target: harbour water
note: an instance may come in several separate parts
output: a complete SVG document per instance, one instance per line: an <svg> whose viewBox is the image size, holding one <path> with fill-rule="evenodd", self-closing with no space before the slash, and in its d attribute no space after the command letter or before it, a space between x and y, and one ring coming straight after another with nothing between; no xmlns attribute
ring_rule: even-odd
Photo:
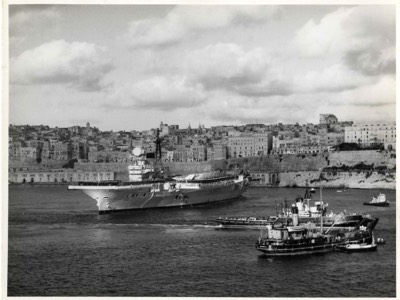
<svg viewBox="0 0 400 300"><path fill-rule="evenodd" d="M377 252L359 253L347 253L335 252L319 255L291 258L267 258L255 249L255 243L259 235L259 230L219 230L214 219L220 216L250 216L261 217L274 214L276 205L286 199L290 203L298 196L304 195L304 188L250 188L240 199L191 208L154 209L106 215L98 215L95 201L78 191L67 191L65 186L9 186L8 290L8 296L161 296L210 297L396 297L396 190L382 190L390 201L390 207L379 207L363 206L363 202L370 201L380 190L348 190L340 192L334 189L323 189L323 200L329 203L328 211L366 212L380 219L375 231L375 236L385 239L386 245L379 245ZM318 190L314 198L319 198Z"/></svg>

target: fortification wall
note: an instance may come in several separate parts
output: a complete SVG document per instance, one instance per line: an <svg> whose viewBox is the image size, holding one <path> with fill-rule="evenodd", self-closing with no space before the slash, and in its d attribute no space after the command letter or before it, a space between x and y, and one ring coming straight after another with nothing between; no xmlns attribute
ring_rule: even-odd
<svg viewBox="0 0 400 300"><path fill-rule="evenodd" d="M306 184L306 180L308 180L308 184L312 187L319 187L320 183L319 179L321 174L321 183L323 187L334 188L355 188L378 189L396 189L396 172L390 172L365 171L355 172L322 172L315 171L311 172L290 172L280 173L280 178L279 187L304 187Z"/></svg>
<svg viewBox="0 0 400 300"><path fill-rule="evenodd" d="M280 179L279 186L305 186L305 181L314 181L319 179L321 172L323 177L323 185L327 187L370 188L382 188L395 189L395 174L396 161L395 154L387 151L347 151L327 153L316 155L271 155L259 157L252 157L224 160L197 162L167 162L162 164L167 175L186 175L192 173L196 173L207 172L219 169L224 170L246 169L254 172L277 173ZM75 169L86 171L113 171L117 180L128 180L127 167L127 163L75 163ZM386 166L388 170L384 172L377 170L351 170L347 172L332 171L328 172L323 168L332 167L352 167L362 163L371 166L372 164L374 168Z"/></svg>
<svg viewBox="0 0 400 300"><path fill-rule="evenodd" d="M349 166L353 166L359 163L363 163L369 165L373 164L374 167L385 166L389 169L395 168L396 164L396 158L395 153L386 151L374 150L368 151L352 151L332 152L329 156L330 166L334 166L339 167L344 165Z"/></svg>

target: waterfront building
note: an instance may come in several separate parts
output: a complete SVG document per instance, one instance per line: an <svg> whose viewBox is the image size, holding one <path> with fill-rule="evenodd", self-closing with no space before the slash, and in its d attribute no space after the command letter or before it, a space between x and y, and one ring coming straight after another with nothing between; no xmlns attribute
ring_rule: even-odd
<svg viewBox="0 0 400 300"><path fill-rule="evenodd" d="M189 154L188 153L190 150L190 146L184 145L176 145L174 150L173 151L173 160L176 161L180 162L184 162L188 161Z"/></svg>
<svg viewBox="0 0 400 300"><path fill-rule="evenodd" d="M272 142L272 149L271 154L287 155L290 154L316 154L325 152L329 151L333 151L332 145L324 144L320 144L320 137L316 135L308 134L302 134L300 138L283 139L280 137L273 137ZM334 138L331 143L338 142Z"/></svg>
<svg viewBox="0 0 400 300"><path fill-rule="evenodd" d="M64 142L58 141L54 143L54 159L59 160L70 160L72 157L72 146L71 142Z"/></svg>
<svg viewBox="0 0 400 300"><path fill-rule="evenodd" d="M227 146L228 145L220 143L222 144L214 144L211 146L207 147L207 160L211 161L212 160L219 160L226 159L227 157Z"/></svg>
<svg viewBox="0 0 400 300"><path fill-rule="evenodd" d="M247 133L229 132L230 136L228 138L228 157L232 158L243 157L257 156L262 155L267 155L270 149L272 138L271 133L257 133L255 134L251 133Z"/></svg>
<svg viewBox="0 0 400 300"><path fill-rule="evenodd" d="M302 135L301 145L316 146L320 145L320 141L321 137L322 136L310 133L309 133Z"/></svg>
<svg viewBox="0 0 400 300"><path fill-rule="evenodd" d="M378 145L384 145L384 148L388 150L396 149L396 122L381 122L379 123L360 123L345 127L345 143L357 143L361 147L368 147Z"/></svg>
<svg viewBox="0 0 400 300"><path fill-rule="evenodd" d="M228 139L228 157L233 158L244 157L255 156L255 152L254 137L249 134L244 134L246 135L238 136L230 136Z"/></svg>
<svg viewBox="0 0 400 300"><path fill-rule="evenodd" d="M321 135L319 135L319 145L324 146L336 146L341 144L344 143L345 138L344 135L345 135L344 132L328 132L328 133Z"/></svg>
<svg viewBox="0 0 400 300"><path fill-rule="evenodd" d="M20 141L13 141L9 143L9 157L13 159L20 159L21 154L21 150L20 150L23 145L24 144Z"/></svg>
<svg viewBox="0 0 400 300"><path fill-rule="evenodd" d="M255 155L260 156L268 155L268 154L272 148L272 134L270 133L258 133L254 134L254 141Z"/></svg>
<svg viewBox="0 0 400 300"><path fill-rule="evenodd" d="M274 136L272 139L272 145L273 143L272 152L274 154L280 154L284 155L289 154L297 154L302 143L300 138L289 138L283 139L282 137L278 137Z"/></svg>
<svg viewBox="0 0 400 300"><path fill-rule="evenodd" d="M48 141L44 141L43 144L41 158L44 159L49 159L53 157L54 151L52 147L51 149L50 142Z"/></svg>
<svg viewBox="0 0 400 300"><path fill-rule="evenodd" d="M93 163L100 162L127 162L128 160L128 152L114 151L106 150L102 150L100 151L93 151L89 152L88 161Z"/></svg>
<svg viewBox="0 0 400 300"><path fill-rule="evenodd" d="M70 169L56 169L44 171L42 170L32 171L17 171L9 170L9 174L8 178L10 183L58 183L62 182L66 183L83 181L86 182L91 182L105 180L114 180L114 172L110 171L101 171L95 172L78 170Z"/></svg>
<svg viewBox="0 0 400 300"><path fill-rule="evenodd" d="M189 149L188 156L188 160L191 161L203 161L207 160L207 149L205 145L201 144L197 144L195 145L191 145Z"/></svg>
<svg viewBox="0 0 400 300"><path fill-rule="evenodd" d="M39 154L39 152L37 148L35 147L21 147L20 150L20 157L18 157L22 160L29 159L29 158L33 159L37 159Z"/></svg>

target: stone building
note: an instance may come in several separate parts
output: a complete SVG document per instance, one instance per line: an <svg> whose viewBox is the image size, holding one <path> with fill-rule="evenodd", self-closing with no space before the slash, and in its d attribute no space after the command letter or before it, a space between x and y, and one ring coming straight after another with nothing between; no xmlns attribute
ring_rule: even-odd
<svg viewBox="0 0 400 300"><path fill-rule="evenodd" d="M320 114L320 125L334 125L338 123L338 121L337 117L332 114Z"/></svg>
<svg viewBox="0 0 400 300"><path fill-rule="evenodd" d="M207 147L207 159L208 161L215 160L219 160L226 159L227 157L227 146L224 144L214 144L214 145Z"/></svg>
<svg viewBox="0 0 400 300"><path fill-rule="evenodd" d="M48 170L44 171L40 170L36 171L15 171L9 170L9 182L12 183L63 183L61 182L67 183L83 181L86 182L92 182L104 180L114 180L114 172L110 171L104 171L94 172L78 170L70 169L55 169L53 170Z"/></svg>
<svg viewBox="0 0 400 300"><path fill-rule="evenodd" d="M228 137L228 157L233 158L254 156L267 155L270 148L272 148L271 141L272 143L272 135L269 133L258 133L254 134L250 133L243 133L238 136L232 135Z"/></svg>
<svg viewBox="0 0 400 300"><path fill-rule="evenodd" d="M374 146L379 144L384 145L385 149L391 150L396 148L396 122L382 122L378 123L360 123L345 127L345 143L357 143L361 147L367 147Z"/></svg>

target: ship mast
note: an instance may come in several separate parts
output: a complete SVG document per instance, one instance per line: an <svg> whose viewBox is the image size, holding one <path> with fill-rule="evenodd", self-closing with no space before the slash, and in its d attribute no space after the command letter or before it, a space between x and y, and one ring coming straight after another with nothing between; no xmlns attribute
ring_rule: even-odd
<svg viewBox="0 0 400 300"><path fill-rule="evenodd" d="M321 233L323 233L323 211L324 207L322 197L322 185L320 181L320 197L321 213L321 218L320 216L321 220L320 221Z"/></svg>

